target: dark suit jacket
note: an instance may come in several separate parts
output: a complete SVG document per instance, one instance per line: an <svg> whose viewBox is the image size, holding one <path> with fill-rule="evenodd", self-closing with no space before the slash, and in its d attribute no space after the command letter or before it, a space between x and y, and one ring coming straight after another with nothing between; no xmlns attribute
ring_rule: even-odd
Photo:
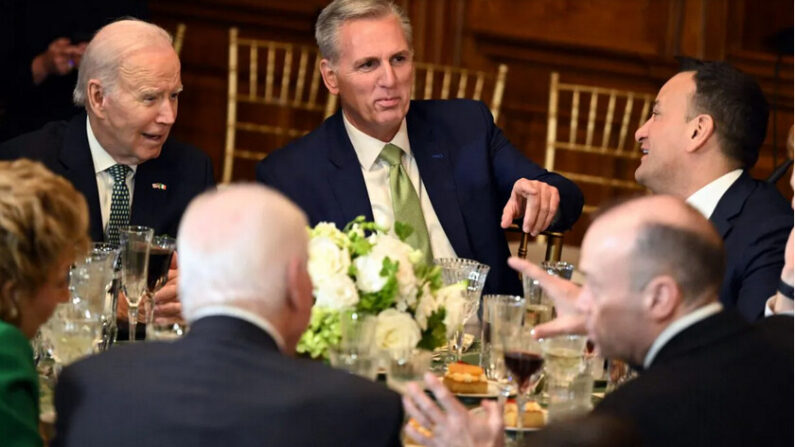
<svg viewBox="0 0 795 447"><path fill-rule="evenodd" d="M403 413L399 396L382 385L327 367L321 363L284 356L279 352L273 339L258 327L236 318L218 316L199 319L185 338L172 343L149 342L118 347L65 368L59 378L55 400L57 414L56 437L52 445L83 447L112 445L117 447L164 446L363 446L398 446Z"/></svg>
<svg viewBox="0 0 795 447"><path fill-rule="evenodd" d="M435 212L458 257L475 259L491 266L484 293L522 293L517 274L505 262L510 255L504 233L499 225L503 209L515 181L522 177L545 182L558 188L560 195L560 215L552 229L568 229L581 214L583 195L575 184L561 176L547 171L529 160L510 144L493 122L493 117L482 103L470 100L412 101L406 119L411 149ZM308 215L311 225L324 221L333 222L340 228L360 214L372 221L372 210L358 159L344 127L342 112L338 111L313 132L272 153L257 165L257 180L281 191L298 204Z"/></svg>
<svg viewBox="0 0 795 447"><path fill-rule="evenodd" d="M762 317L766 300L775 293L784 263L784 250L789 233L793 226L793 211L773 185L752 179L745 171L741 176L727 191L718 203L710 219L724 241L727 259L726 272L720 294L720 300L726 307L736 308L749 322Z"/></svg>
<svg viewBox="0 0 795 447"><path fill-rule="evenodd" d="M130 220L131 224L153 227L156 234L167 234L176 236L180 219L189 202L197 195L214 185L211 159L200 150L169 138L164 145L159 157L140 164L136 171ZM93 241L104 241L104 236L96 178L86 131L86 114L82 113L71 120L49 123L40 130L19 136L0 145L0 160L10 160L20 158L28 158L40 161L52 171L67 178L85 197L89 206L90 231ZM153 188L154 183L166 184L166 190Z"/></svg>
<svg viewBox="0 0 795 447"><path fill-rule="evenodd" d="M596 412L625 418L635 423L647 446L791 446L793 437L793 320L791 316L771 317L751 325L733 311L726 310L701 321L679 333L662 348L650 367L636 378L609 395L596 407Z"/></svg>

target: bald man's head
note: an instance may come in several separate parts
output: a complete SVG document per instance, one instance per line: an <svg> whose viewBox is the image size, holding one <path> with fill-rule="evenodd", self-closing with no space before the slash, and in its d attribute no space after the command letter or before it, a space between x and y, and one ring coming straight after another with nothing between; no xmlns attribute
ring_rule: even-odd
<svg viewBox="0 0 795 447"><path fill-rule="evenodd" d="M305 216L295 205L278 192L265 186L253 185L235 185L201 195L189 205L180 224L178 245L180 276L179 289L184 317L191 322L200 310L209 306L227 306L239 308L281 325L284 319L292 318L291 327L281 334L288 342L295 335L295 342L306 327L312 303L311 285L306 268L308 238L306 229L307 223ZM298 300L300 309L296 318L293 298Z"/></svg>

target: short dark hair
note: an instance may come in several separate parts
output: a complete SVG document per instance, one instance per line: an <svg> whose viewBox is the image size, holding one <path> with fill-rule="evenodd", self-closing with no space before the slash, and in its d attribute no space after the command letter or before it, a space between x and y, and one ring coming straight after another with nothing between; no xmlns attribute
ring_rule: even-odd
<svg viewBox="0 0 795 447"><path fill-rule="evenodd" d="M695 71L696 92L691 103L696 113L704 113L710 115L715 123L715 130L723 152L729 158L736 161L744 169L751 169L758 159L759 151L766 135L769 111L769 106L759 85L752 77L738 70L727 63L716 61L703 61L687 58L680 58L681 71Z"/></svg>
<svg viewBox="0 0 795 447"><path fill-rule="evenodd" d="M641 290L655 277L666 274L673 277L681 289L685 302L693 302L710 290L717 293L722 282L725 269L725 255L722 242L717 234L705 234L682 227L654 222L650 222L642 225L638 232L631 254L632 264L630 268L632 287L636 290Z"/></svg>

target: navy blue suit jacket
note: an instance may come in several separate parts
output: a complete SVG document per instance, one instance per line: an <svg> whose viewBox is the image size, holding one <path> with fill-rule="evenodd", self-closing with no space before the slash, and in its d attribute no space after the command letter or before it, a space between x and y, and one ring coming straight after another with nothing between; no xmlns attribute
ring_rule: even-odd
<svg viewBox="0 0 795 447"><path fill-rule="evenodd" d="M727 258L726 272L720 294L720 300L726 307L736 308L749 322L762 317L766 300L775 293L784 263L784 250L789 233L793 226L793 210L774 186L751 178L745 171L722 197L709 219L723 239Z"/></svg>
<svg viewBox="0 0 795 447"><path fill-rule="evenodd" d="M507 266L506 260L510 256L504 232L500 227L501 215L514 183L521 178L543 181L556 187L560 194L560 213L551 230L569 229L581 214L583 200L582 193L574 183L535 164L514 148L494 124L492 115L481 102L466 100L445 101L412 101L406 120L411 149L435 212L457 256L477 260L491 266L484 292L521 294L521 285L517 274ZM340 228L360 214L372 221L373 215L359 161L344 127L342 112L338 111L313 132L272 153L257 165L256 179L281 191L298 204L307 214L311 225L324 221L333 222Z"/></svg>
<svg viewBox="0 0 795 447"><path fill-rule="evenodd" d="M55 393L56 436L51 445L59 447L75 447L112 445L116 447L165 446L230 446L353 447L398 447L404 414L399 396L384 386L339 370L334 370L319 362L288 357L279 352L273 338L260 328L242 320L223 316L199 318L184 338L173 342L149 342L117 347L66 367L59 378Z"/></svg>
<svg viewBox="0 0 795 447"><path fill-rule="evenodd" d="M176 236L180 219L190 200L214 184L212 165L210 158L200 150L169 138L164 144L159 157L140 164L136 171L130 220L131 224L153 227L156 234L167 234ZM39 130L19 136L0 145L0 160L11 160L19 158L28 158L42 162L48 169L68 179L85 197L88 204L91 237L95 241L103 241L105 236L102 222L96 176L87 137L85 112L68 121L50 122ZM166 190L153 187L157 182L166 185Z"/></svg>
<svg viewBox="0 0 795 447"><path fill-rule="evenodd" d="M648 369L607 396L595 409L595 414L609 414L633 422L641 435L644 446L677 447L726 446L791 446L793 437L793 316L773 316L750 325L733 310L726 310L696 323L676 335L663 346Z"/></svg>

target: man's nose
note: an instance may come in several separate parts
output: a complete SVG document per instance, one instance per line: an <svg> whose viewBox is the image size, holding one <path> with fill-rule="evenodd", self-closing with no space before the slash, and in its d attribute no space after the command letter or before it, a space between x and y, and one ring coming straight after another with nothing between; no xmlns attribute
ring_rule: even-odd
<svg viewBox="0 0 795 447"><path fill-rule="evenodd" d="M175 121L177 113L177 103L174 101L167 100L162 103L157 117L157 121L159 124L172 125Z"/></svg>
<svg viewBox="0 0 795 447"><path fill-rule="evenodd" d="M391 64L383 64L382 74L379 79L382 86L389 87L395 84L396 78L396 74L394 68Z"/></svg>
<svg viewBox="0 0 795 447"><path fill-rule="evenodd" d="M651 119L650 117L641 127L636 130L635 135L635 140L638 142L642 142L642 139L646 138L648 133L647 132L647 127Z"/></svg>

